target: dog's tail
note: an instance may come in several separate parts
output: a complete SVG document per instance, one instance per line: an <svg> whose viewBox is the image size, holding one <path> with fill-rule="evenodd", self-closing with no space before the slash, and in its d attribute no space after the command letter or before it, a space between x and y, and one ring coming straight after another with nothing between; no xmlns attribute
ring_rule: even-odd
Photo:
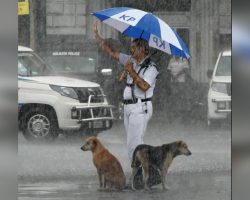
<svg viewBox="0 0 250 200"><path fill-rule="evenodd" d="M142 164L141 163L139 160L136 155L139 149L138 147L134 150L133 154L131 166L133 168L138 167Z"/></svg>

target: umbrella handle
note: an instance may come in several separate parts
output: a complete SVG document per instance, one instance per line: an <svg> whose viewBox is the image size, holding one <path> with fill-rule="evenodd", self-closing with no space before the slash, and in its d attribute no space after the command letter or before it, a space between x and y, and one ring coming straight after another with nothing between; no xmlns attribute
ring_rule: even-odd
<svg viewBox="0 0 250 200"><path fill-rule="evenodd" d="M120 75L118 81L120 84L126 77L126 73L127 75L126 70L123 70ZM149 58L153 55L157 53L156 49L154 52L150 54L145 57L144 61ZM126 62L130 62L132 58L132 56L130 56L128 61Z"/></svg>
<svg viewBox="0 0 250 200"><path fill-rule="evenodd" d="M124 80L125 80L127 74L126 70L123 70L120 74L118 81L120 83ZM131 62L132 56L130 56L127 62L127 63L130 62Z"/></svg>
<svg viewBox="0 0 250 200"><path fill-rule="evenodd" d="M126 71L124 69L120 74L118 81L120 84L124 79L125 81L126 75Z"/></svg>

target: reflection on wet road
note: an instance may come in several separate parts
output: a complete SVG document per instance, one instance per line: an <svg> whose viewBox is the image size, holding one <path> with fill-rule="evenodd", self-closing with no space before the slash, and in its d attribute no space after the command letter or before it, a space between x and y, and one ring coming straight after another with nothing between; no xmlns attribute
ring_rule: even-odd
<svg viewBox="0 0 250 200"><path fill-rule="evenodd" d="M63 136L53 143L47 144L33 144L26 141L20 133L19 136L19 183L18 190L19 200L23 200L30 199L34 200L51 199L69 200L74 199L134 199L166 199L205 200L230 199L231 193L231 134L229 129L223 130L221 129L212 131L207 130L200 126L185 127L180 125L169 125L152 122L149 126L145 138L145 143L153 145L159 145L163 143L168 143L180 139L185 140L193 154L190 157L180 156L176 158L170 168L166 183L170 190L162 192L160 185L154 187L152 191L135 191L125 190L122 192L104 192L98 191L98 180L95 167L93 166L91 152L81 152L82 139L79 138L70 140ZM127 153L125 132L122 124L116 124L111 130L101 133L98 137L103 143L120 161L128 180L131 171Z"/></svg>
<svg viewBox="0 0 250 200"><path fill-rule="evenodd" d="M55 200L58 199L62 200L85 199L101 200L118 199L130 199L132 200L143 199L147 200L152 199L156 200L168 199L203 200L211 200L224 199L222 200L230 199L230 172L226 173L215 173L177 174L179 175L170 174L167 181L169 189L168 191L162 191L161 185L153 187L151 191L140 190L136 191L125 190L121 192L112 192L98 191L98 182L96 176L85 177L81 179L71 180L51 181L23 183L19 183L19 199L25 200L28 199L38 200L47 199L51 199Z"/></svg>

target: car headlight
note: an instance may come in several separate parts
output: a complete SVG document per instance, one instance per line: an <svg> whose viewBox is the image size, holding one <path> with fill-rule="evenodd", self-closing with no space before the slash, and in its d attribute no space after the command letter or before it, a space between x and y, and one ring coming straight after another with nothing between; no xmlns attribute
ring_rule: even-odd
<svg viewBox="0 0 250 200"><path fill-rule="evenodd" d="M78 101L78 96L74 89L75 88L61 86L51 85L50 84L51 89L59 93L63 96L65 96L70 98L77 99Z"/></svg>
<svg viewBox="0 0 250 200"><path fill-rule="evenodd" d="M226 83L223 83L213 82L211 86L212 90L214 90L214 91L227 94L227 87Z"/></svg>

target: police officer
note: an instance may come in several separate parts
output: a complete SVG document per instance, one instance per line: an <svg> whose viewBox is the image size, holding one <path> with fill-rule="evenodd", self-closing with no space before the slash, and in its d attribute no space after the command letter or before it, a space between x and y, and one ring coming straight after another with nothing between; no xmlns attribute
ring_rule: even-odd
<svg viewBox="0 0 250 200"><path fill-rule="evenodd" d="M127 135L127 139L128 155L131 162L132 160L133 152L137 145L144 143L143 138L147 125L152 115L153 110L152 105L152 98L157 76L158 75L158 71L154 63L149 60L149 47L147 41L141 39L137 39L133 40L130 50L131 55L127 55L114 50L102 39L98 33L96 21L93 26L95 37L101 48L106 52L114 59L119 60L121 64L123 64L127 73L126 80L126 86L124 90L123 96L124 110L124 123Z"/></svg>
<svg viewBox="0 0 250 200"><path fill-rule="evenodd" d="M181 119L181 123L185 123L190 122L191 104L190 104L193 99L194 91L192 91L192 86L189 77L189 64L187 59L179 57L172 57L168 65L167 69L170 70L171 74L171 89L172 93L169 99L169 104L168 111L170 119L170 123L173 119ZM191 96L190 94L191 92L192 94ZM192 96L192 100L190 97Z"/></svg>

